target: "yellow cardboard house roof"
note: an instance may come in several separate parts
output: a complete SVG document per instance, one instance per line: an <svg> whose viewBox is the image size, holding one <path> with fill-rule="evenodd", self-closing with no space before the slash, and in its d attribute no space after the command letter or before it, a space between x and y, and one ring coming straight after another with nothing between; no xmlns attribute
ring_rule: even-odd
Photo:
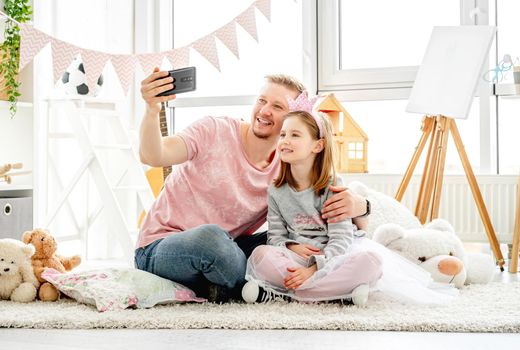
<svg viewBox="0 0 520 350"><path fill-rule="evenodd" d="M330 93L322 98L316 110L327 113L332 111L339 112L343 112L344 116L344 126L348 122L352 124L352 125L363 137L368 139L368 136L363 130L355 121L349 113L337 99L333 93Z"/></svg>

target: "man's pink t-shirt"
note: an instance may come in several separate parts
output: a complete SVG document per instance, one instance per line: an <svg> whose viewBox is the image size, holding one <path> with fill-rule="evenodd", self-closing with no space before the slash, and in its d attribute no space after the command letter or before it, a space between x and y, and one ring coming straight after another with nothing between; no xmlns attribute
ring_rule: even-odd
<svg viewBox="0 0 520 350"><path fill-rule="evenodd" d="M241 138L240 121L225 117L220 118L205 117L178 134L186 143L188 154L188 162L174 166L172 172L166 180L164 188L150 209L142 225L137 244L138 247L143 247L161 238L205 224L215 224L230 233L233 238L243 235L251 235L265 222L267 211L267 190L279 170L279 161L277 153L267 168L259 169L248 161Z"/></svg>

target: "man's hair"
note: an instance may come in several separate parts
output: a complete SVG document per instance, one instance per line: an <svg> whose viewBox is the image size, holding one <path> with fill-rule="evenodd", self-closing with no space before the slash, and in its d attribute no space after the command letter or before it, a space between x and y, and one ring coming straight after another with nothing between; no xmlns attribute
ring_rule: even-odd
<svg viewBox="0 0 520 350"><path fill-rule="evenodd" d="M332 175L332 183L336 186L336 172L335 165L337 158L337 153L333 137L333 127L328 117L321 113L317 113L323 128L323 137L324 147L322 151L316 155L311 172L311 185L318 196L324 193ZM320 131L313 116L307 112L303 111L295 111L287 114L284 119L291 117L296 117L303 121L310 132L313 139L320 140ZM292 187L296 188L296 182L291 173L291 165L282 161L279 175L274 181L274 186L278 188L287 183Z"/></svg>
<svg viewBox="0 0 520 350"><path fill-rule="evenodd" d="M305 90L306 90L305 86L300 81L293 77L288 75L282 74L273 74L271 75L267 75L264 77L268 82L278 84L283 86L291 90L301 93Z"/></svg>

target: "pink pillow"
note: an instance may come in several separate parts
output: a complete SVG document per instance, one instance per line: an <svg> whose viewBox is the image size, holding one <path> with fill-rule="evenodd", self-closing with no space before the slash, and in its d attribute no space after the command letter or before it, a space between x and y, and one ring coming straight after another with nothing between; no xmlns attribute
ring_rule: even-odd
<svg viewBox="0 0 520 350"><path fill-rule="evenodd" d="M53 284L60 291L79 302L96 306L99 311L118 310L130 307L149 308L157 304L161 304L177 302L205 302L204 298L197 298L192 290L182 285L141 270L130 268L107 268L78 272L62 273L51 268L46 268L42 274L42 278Z"/></svg>

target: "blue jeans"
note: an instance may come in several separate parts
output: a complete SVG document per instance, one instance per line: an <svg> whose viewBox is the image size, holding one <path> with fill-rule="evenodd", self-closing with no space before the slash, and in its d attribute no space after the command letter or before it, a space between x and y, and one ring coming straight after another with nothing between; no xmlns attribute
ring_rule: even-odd
<svg viewBox="0 0 520 350"><path fill-rule="evenodd" d="M207 224L199 226L182 232L176 233L162 239L157 240L145 247L135 250L135 264L138 269L150 272L167 279L183 284L192 289L199 295L203 295L209 282L232 289L241 287L245 282L246 260L257 245L266 244L266 232L251 236L238 238L234 241L228 233L216 225Z"/></svg>

